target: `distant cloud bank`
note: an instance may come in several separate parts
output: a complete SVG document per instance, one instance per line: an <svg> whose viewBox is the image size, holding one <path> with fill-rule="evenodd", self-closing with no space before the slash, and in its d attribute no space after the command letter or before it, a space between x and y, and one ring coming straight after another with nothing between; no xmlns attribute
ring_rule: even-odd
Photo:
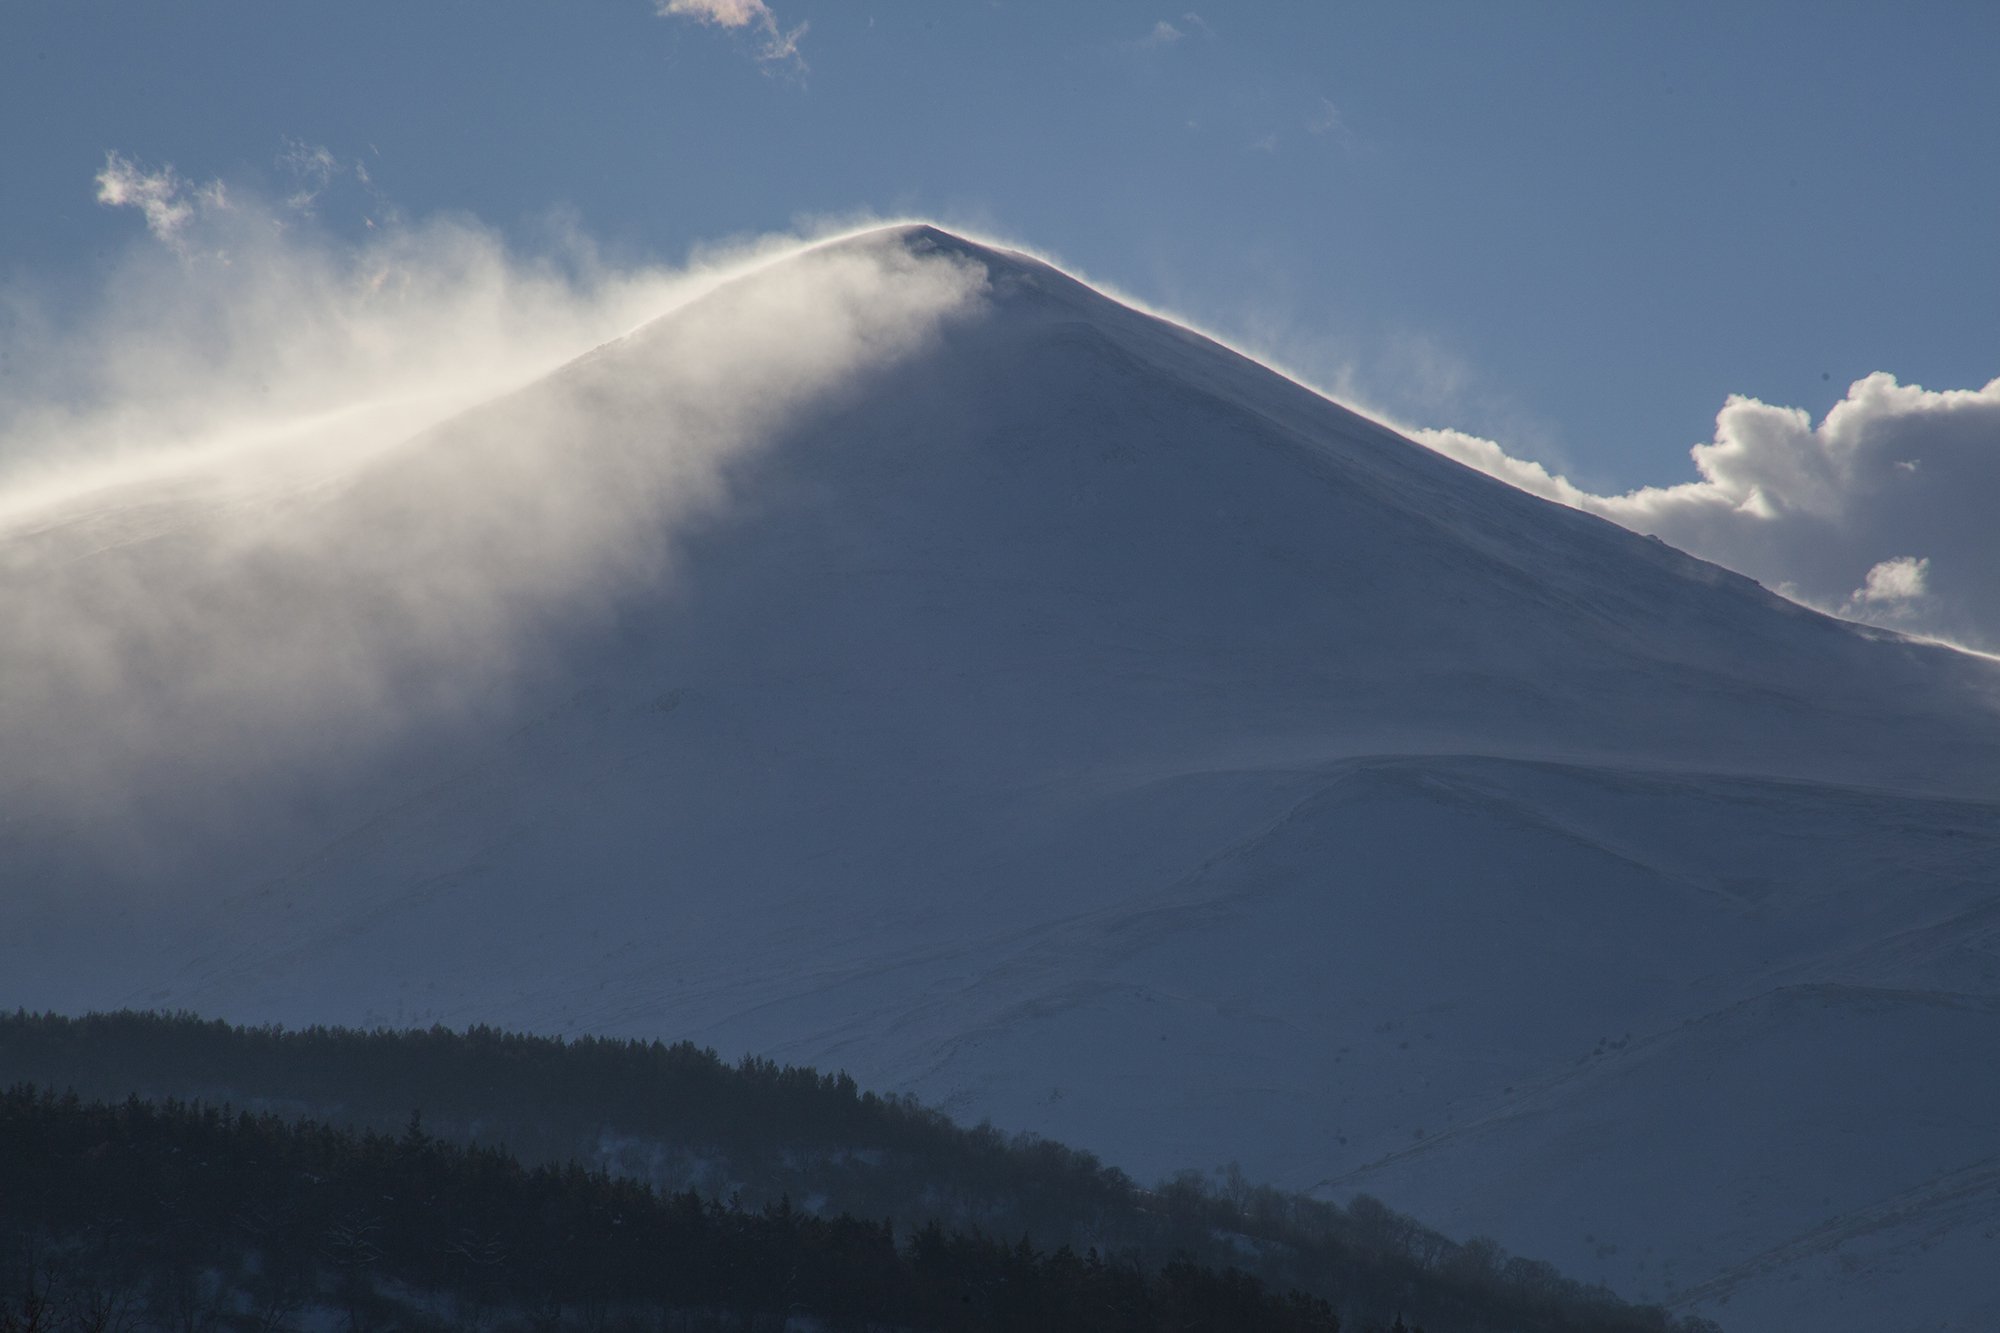
<svg viewBox="0 0 2000 1333"><path fill-rule="evenodd" d="M1806 411L1733 395L1718 415L1713 441L1692 448L1698 480L1615 495L1591 494L1534 462L1511 456L1496 442L1450 430L1418 430L1414 436L1436 450L1532 493L1597 514L1753 577L1799 602L1867 623L1946 639L1988 651L2000 651L2000 524L1993 515L2000 496L2000 378L1977 390L1931 391L1879 372L1857 381L1817 426Z"/></svg>

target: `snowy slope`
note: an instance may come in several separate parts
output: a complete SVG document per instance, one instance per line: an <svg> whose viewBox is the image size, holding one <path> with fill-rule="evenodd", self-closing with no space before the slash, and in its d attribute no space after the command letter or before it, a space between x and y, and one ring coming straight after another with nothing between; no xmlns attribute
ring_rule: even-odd
<svg viewBox="0 0 2000 1333"><path fill-rule="evenodd" d="M1686 1299L1746 1327L1983 1327L2000 1189L1989 1131L2000 970L2000 672L1989 661L1826 619L1680 552L1477 476L1189 332L1121 306L1034 260L913 227L866 234L784 260L457 422L334 464L102 493L6 520L0 612L36 630L2 642L0 1003L70 1009L135 1003L256 1020L468 1023L675 1037L850 1069L860 1080L1090 1147L1144 1175L1235 1160L1253 1177L1340 1194L1357 1189L1641 1297Z"/></svg>

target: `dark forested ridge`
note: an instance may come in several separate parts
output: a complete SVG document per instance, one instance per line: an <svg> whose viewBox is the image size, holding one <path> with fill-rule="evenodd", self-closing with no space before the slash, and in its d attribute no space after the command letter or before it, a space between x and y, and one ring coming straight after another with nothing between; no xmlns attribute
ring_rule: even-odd
<svg viewBox="0 0 2000 1333"><path fill-rule="evenodd" d="M6 1277L18 1305L36 1249L115 1264L118 1235L152 1268L238 1283L212 1313L241 1325L286 1271L299 1299L377 1327L415 1317L473 1327L503 1311L602 1328L610 1312L708 1312L782 1328L787 1304L841 1327L1062 1328L1066 1301L1092 1302L1103 1317L1070 1327L1306 1328L1382 1328L1401 1316L1434 1332L1702 1329L1564 1279L1546 1264L1509 1257L1487 1241L1458 1244L1364 1197L1346 1208L1192 1173L1148 1191L1086 1154L1043 1140L962 1128L915 1102L861 1092L850 1078L752 1060L733 1066L691 1045L529 1037L499 1032L244 1029L184 1016L119 1014L80 1018L0 1014L0 1080L78 1096L9 1094L0 1211L15 1250ZM217 1247L200 1268L169 1251L183 1233ZM138 1203L115 1203L121 1176L152 1182ZM228 1210L197 1226L189 1218L227 1196ZM64 1202L64 1171L87 1185Z"/></svg>
<svg viewBox="0 0 2000 1333"><path fill-rule="evenodd" d="M899 1247L890 1224L802 1214L784 1202L756 1213L687 1194L663 1199L644 1185L576 1167L525 1169L499 1149L455 1147L430 1137L416 1120L397 1138L173 1102L88 1103L21 1086L0 1095L0 1216L16 1241L1 1328L87 1331L148 1325L188 1333L228 1329L271 1331L334 1319L346 1329L523 1327L780 1329L802 1320L838 1329L1268 1329L1275 1333L1337 1333L1339 1322L1325 1301L1272 1295L1254 1277L1178 1262L1149 1273L1136 1265L927 1227Z"/></svg>

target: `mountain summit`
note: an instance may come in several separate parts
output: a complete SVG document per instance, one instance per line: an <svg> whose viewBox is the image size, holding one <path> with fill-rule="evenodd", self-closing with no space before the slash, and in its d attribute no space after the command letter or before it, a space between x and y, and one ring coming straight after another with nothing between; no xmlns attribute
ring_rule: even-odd
<svg viewBox="0 0 2000 1333"><path fill-rule="evenodd" d="M1451 1232L1483 1232L1638 1298L1704 1303L1752 1326L1876 1327L1892 1313L1996 1323L1979 1235L2000 1223L1989 1131L2000 1023L2000 666L1816 614L1677 550L1482 477L1185 328L1124 306L1041 261L920 226L867 232L771 263L508 396L422 434L268 474L107 490L0 533L14 635L0 644L0 792L17 812L0 843L0 1003L69 1009L135 1004L268 1022L466 1023L681 1039L815 1064L1091 1149L1141 1174L1237 1161L1252 1178L1340 1193L1365 1188Z"/></svg>

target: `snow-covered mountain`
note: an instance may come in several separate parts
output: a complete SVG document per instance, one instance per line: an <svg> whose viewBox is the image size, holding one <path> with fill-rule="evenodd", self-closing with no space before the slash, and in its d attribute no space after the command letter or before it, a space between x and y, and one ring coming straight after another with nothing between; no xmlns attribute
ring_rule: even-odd
<svg viewBox="0 0 2000 1333"><path fill-rule="evenodd" d="M1126 307L1035 260L917 226L865 233L775 262L509 396L416 438L343 455L105 488L8 510L1 530L0 1003L71 1010L137 1004L250 1020L468 1024L681 1038L849 1070L862 1082L1090 1148L1142 1175L1237 1161L1250 1177L1338 1194L1365 1189L1453 1234L1480 1233L1633 1297L1691 1302L1744 1330L1999 1327L2000 1141L2000 663L1821 617L1676 550L1481 477L1185 329Z"/></svg>

